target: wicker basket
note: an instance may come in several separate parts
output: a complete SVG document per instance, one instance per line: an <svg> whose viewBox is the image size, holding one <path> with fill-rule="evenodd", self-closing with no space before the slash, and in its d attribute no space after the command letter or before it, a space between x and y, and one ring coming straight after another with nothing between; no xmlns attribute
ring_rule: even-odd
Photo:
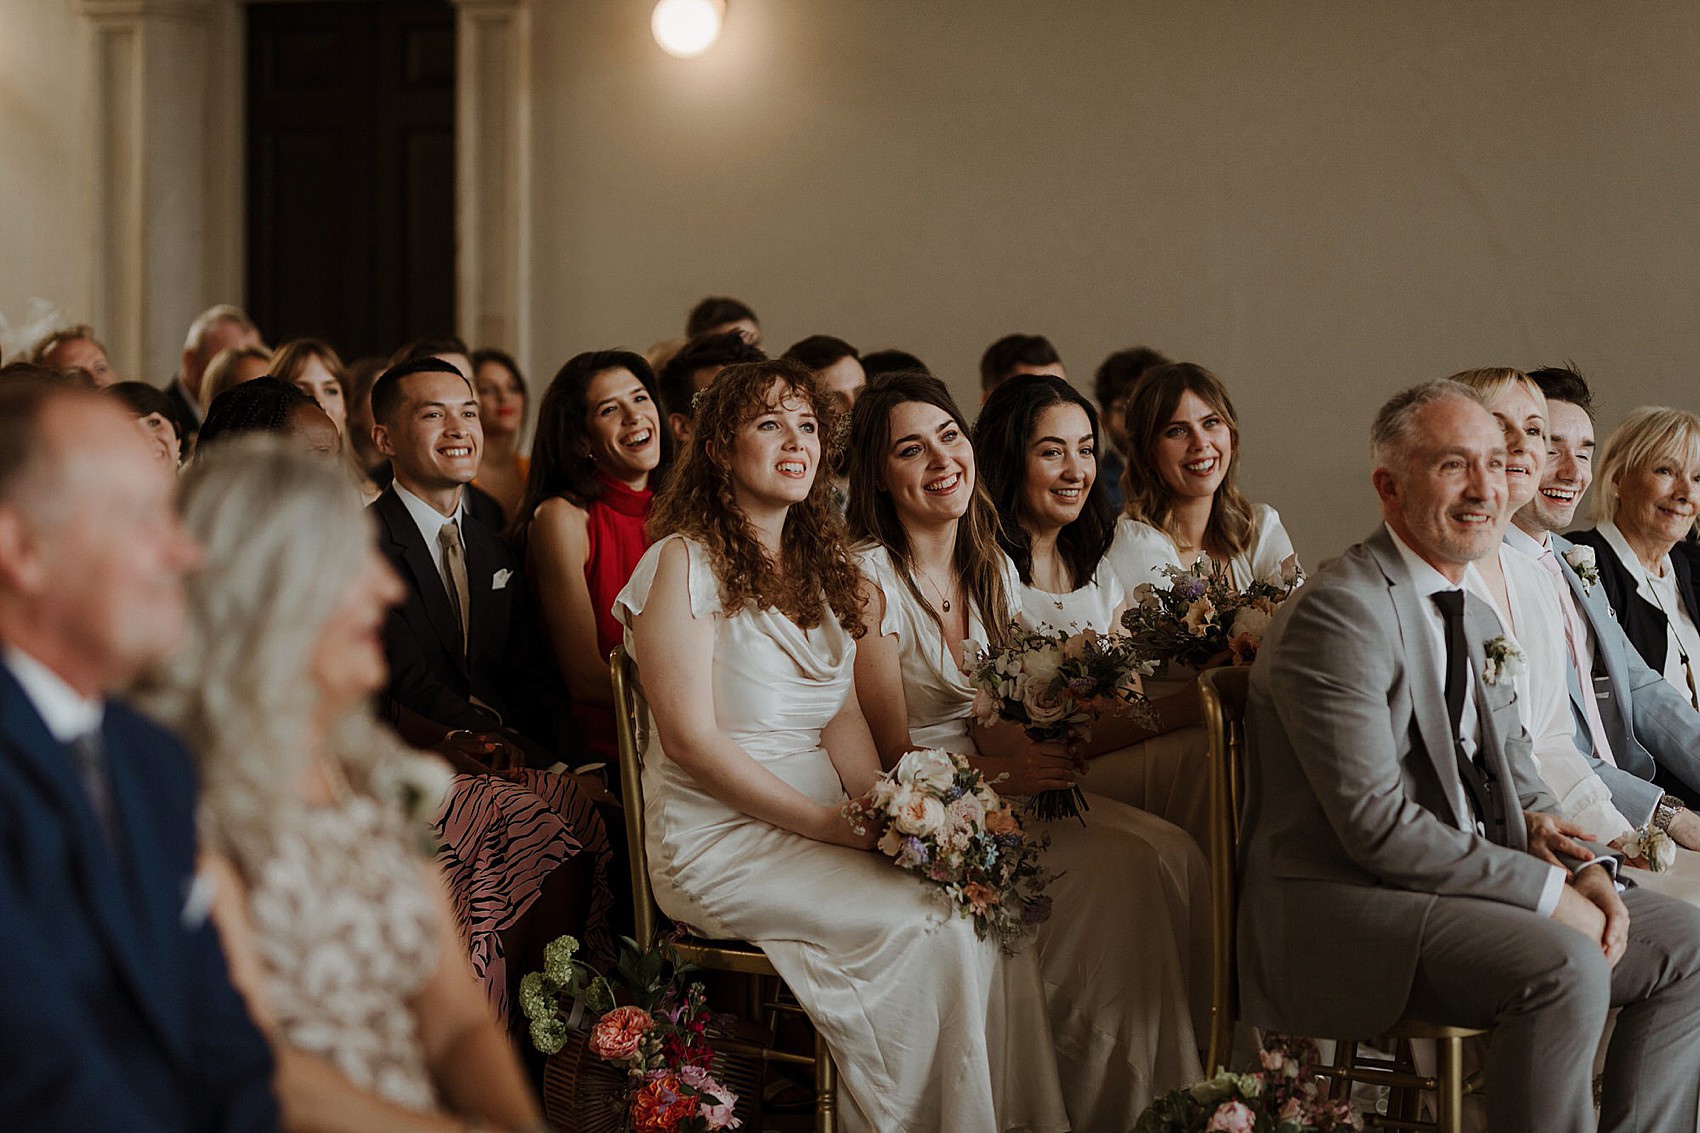
<svg viewBox="0 0 1700 1133"><path fill-rule="evenodd" d="M618 1133L627 1127L623 1108L628 1082L626 1072L589 1053L587 1032L571 1033L561 1051L546 1058L543 1080L543 1104L546 1121L556 1133ZM735 1112L744 1129L759 1129L762 1068L760 1057L717 1051L709 1069L714 1078L738 1094Z"/></svg>

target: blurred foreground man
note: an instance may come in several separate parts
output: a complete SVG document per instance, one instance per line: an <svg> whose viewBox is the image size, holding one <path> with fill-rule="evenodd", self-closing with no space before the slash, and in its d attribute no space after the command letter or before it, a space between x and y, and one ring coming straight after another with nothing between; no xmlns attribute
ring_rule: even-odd
<svg viewBox="0 0 1700 1133"><path fill-rule="evenodd" d="M1508 675L1505 633L1491 607L1465 592L1473 562L1496 550L1507 501L1504 433L1470 389L1438 381L1399 394L1381 410L1372 433L1373 480L1386 523L1305 585L1279 612L1252 671L1246 721L1250 749L1239 951L1244 1016L1250 1023L1302 1034L1348 1038L1375 1036L1400 1017L1493 1030L1485 1069L1488 1127L1498 1133L1592 1133L1592 1063L1610 1006L1622 1008L1605 1065L1601 1131L1693 1132L1700 1107L1700 909L1644 890L1616 891L1613 859L1573 838L1535 772Z"/></svg>
<svg viewBox="0 0 1700 1133"><path fill-rule="evenodd" d="M152 454L132 421L107 399L61 384L23 379L0 386L0 957L0 1126L33 1131L250 1131L276 1128L269 1052L230 982L215 931L206 918L208 894L195 884L194 777L189 756L170 735L109 697L175 645L182 629L182 576L198 558L173 509L175 478Z"/></svg>

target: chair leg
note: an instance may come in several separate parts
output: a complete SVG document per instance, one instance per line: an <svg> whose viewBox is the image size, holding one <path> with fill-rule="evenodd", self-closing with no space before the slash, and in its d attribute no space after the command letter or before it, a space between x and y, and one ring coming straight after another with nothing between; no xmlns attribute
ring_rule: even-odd
<svg viewBox="0 0 1700 1133"><path fill-rule="evenodd" d="M1436 1087L1437 1101L1436 1114L1439 1133L1462 1133L1463 1095L1463 1041L1456 1038L1437 1039L1437 1076Z"/></svg>
<svg viewBox="0 0 1700 1133"><path fill-rule="evenodd" d="M815 1133L836 1133L836 1070L831 1053L824 1039L817 1030L815 1038Z"/></svg>

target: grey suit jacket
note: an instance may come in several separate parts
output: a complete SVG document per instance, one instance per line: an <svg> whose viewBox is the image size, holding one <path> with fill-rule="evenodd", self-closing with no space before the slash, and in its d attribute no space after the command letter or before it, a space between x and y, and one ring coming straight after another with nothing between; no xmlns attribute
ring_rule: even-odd
<svg viewBox="0 0 1700 1133"><path fill-rule="evenodd" d="M1587 619L1593 636L1595 665L1609 680L1609 697L1597 703L1616 764L1608 763L1597 756L1584 727L1578 730L1578 746L1612 794L1614 803L1630 821L1641 825L1648 821L1663 790L1650 781L1660 766L1694 791L1690 801L1700 800L1700 713L1657 672L1650 668L1629 641L1610 608L1602 585L1587 588L1562 556L1575 545L1557 534L1550 537L1582 615ZM1580 715L1581 705L1573 703L1578 690L1572 689L1573 709ZM1583 696L1592 691L1583 686Z"/></svg>
<svg viewBox="0 0 1700 1133"><path fill-rule="evenodd" d="M1484 643L1503 632L1493 609L1471 596L1466 600L1466 631L1472 646L1483 757L1495 778L1513 786L1506 796L1513 846L1501 846L1476 833L1473 815L1457 810L1462 791L1448 715L1420 595L1390 535L1382 528L1312 578L1277 614L1251 673L1247 710L1248 772L1242 839L1238 958L1243 1016L1250 1022L1296 1033L1349 1038L1375 1034L1401 1016L1409 999L1425 917L1440 896L1475 898L1537 910L1552 868L1527 852L1522 810L1556 812L1535 770L1509 682L1483 683Z"/></svg>

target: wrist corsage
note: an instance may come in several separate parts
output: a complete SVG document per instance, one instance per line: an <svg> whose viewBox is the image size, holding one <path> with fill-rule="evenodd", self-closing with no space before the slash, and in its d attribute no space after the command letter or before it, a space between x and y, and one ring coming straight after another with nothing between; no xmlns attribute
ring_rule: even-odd
<svg viewBox="0 0 1700 1133"><path fill-rule="evenodd" d="M1485 657L1483 680L1487 685L1494 686L1504 681L1514 680L1526 670L1526 657L1518 645L1507 636L1502 634L1490 639L1484 643Z"/></svg>
<svg viewBox="0 0 1700 1133"><path fill-rule="evenodd" d="M1674 864L1676 857L1676 845L1667 832L1650 824L1641 828L1636 832L1638 855L1645 863L1648 870L1656 873L1668 871Z"/></svg>
<svg viewBox="0 0 1700 1133"><path fill-rule="evenodd" d="M1576 573L1581 583L1585 594L1590 592L1600 579L1595 550L1587 546L1574 546L1564 552L1563 556L1566 562Z"/></svg>

